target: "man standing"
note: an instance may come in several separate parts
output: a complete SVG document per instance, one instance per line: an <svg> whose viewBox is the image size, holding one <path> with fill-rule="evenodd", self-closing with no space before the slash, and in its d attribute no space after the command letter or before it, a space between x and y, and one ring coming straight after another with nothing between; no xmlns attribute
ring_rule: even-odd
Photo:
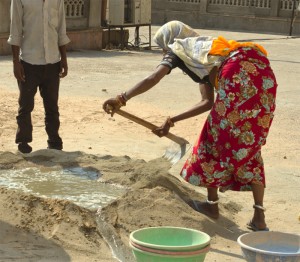
<svg viewBox="0 0 300 262"><path fill-rule="evenodd" d="M23 153L30 153L32 148L28 143L32 142L32 130L31 113L34 108L34 98L38 88L43 101L45 113L45 127L48 137L48 148L60 150L63 148L63 143L58 131L60 126L58 102L60 78L66 77L68 70L66 51L66 45L71 41L66 34L66 25L63 0L11 0L11 25L8 43L12 46L14 75L18 81L19 91L19 105L18 114L16 118L18 127L15 140L18 145L19 151Z"/></svg>

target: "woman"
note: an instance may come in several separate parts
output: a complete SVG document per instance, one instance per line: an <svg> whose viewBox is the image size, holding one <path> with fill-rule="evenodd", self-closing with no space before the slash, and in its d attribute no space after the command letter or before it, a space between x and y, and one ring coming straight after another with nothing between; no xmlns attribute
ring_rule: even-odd
<svg viewBox="0 0 300 262"><path fill-rule="evenodd" d="M199 103L188 110L175 116L167 118L161 127L152 131L160 137L166 135L171 127L177 122L211 110L208 116L198 140L195 145L191 154L182 168L181 175L186 181L196 186L207 187L207 202L192 201L188 204L196 210L216 219L219 217L218 200L218 190L223 192L227 190L244 191L252 190L254 199L254 214L247 226L253 231L268 230L265 220L263 203L265 183L264 167L261 155L261 146L265 144L275 108L276 80L267 58L267 53L263 47L257 44L248 42L240 43L232 40L228 41L222 37L215 38L199 36L194 30L178 21L172 21L162 26L155 35L154 40L164 51L163 60L153 73L130 89L115 98L107 100L103 105L103 110L112 115L131 98L145 92L154 86L175 67L179 67L199 85L202 98ZM214 89L216 90L217 95L214 101Z"/></svg>

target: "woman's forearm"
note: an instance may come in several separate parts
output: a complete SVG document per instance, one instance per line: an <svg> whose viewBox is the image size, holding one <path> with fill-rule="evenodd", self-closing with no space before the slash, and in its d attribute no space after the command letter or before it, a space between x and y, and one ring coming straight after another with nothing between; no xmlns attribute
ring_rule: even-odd
<svg viewBox="0 0 300 262"><path fill-rule="evenodd" d="M207 84L200 84L199 89L200 89L201 97L201 101L195 105L190 109L184 112L170 118L173 123L189 118L196 116L210 110L212 107L214 103L214 89Z"/></svg>
<svg viewBox="0 0 300 262"><path fill-rule="evenodd" d="M173 123L181 121L189 118L194 117L198 115L208 111L211 110L212 106L211 102L206 100L204 101L202 101L195 105L190 109L186 111L170 118Z"/></svg>
<svg viewBox="0 0 300 262"><path fill-rule="evenodd" d="M159 66L152 74L136 84L135 86L125 92L126 98L129 99L134 97L147 91L159 83L162 78L168 73L170 69L168 67L164 66Z"/></svg>
<svg viewBox="0 0 300 262"><path fill-rule="evenodd" d="M152 79L146 78L144 79L138 83L133 87L127 91L126 92L126 97L129 99L134 97L147 91L157 84L157 82Z"/></svg>

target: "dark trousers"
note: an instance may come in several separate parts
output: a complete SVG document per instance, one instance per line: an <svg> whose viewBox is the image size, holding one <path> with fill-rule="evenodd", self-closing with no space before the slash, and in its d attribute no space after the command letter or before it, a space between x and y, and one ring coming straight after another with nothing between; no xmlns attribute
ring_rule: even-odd
<svg viewBox="0 0 300 262"><path fill-rule="evenodd" d="M62 140L59 135L58 131L60 126L58 105L59 87L60 80L59 76L60 68L60 62L54 64L40 65L32 65L23 61L22 62L25 74L25 82L18 81L19 91L19 105L18 114L16 118L18 127L16 135L16 143L24 142L28 143L32 141L32 130L33 130L31 118L31 113L34 108L34 98L38 88L39 88L40 94L42 98L45 112L45 127L48 137L48 147L57 147L62 146Z"/></svg>

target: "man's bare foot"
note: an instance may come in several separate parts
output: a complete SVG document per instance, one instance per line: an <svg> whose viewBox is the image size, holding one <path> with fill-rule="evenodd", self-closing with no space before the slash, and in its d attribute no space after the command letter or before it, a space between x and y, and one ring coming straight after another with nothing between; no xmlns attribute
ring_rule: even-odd
<svg viewBox="0 0 300 262"><path fill-rule="evenodd" d="M194 210L207 216L214 219L218 219L219 217L219 213L218 204L210 204L206 202L196 201L197 200L192 200L188 202L188 205L194 209Z"/></svg>

